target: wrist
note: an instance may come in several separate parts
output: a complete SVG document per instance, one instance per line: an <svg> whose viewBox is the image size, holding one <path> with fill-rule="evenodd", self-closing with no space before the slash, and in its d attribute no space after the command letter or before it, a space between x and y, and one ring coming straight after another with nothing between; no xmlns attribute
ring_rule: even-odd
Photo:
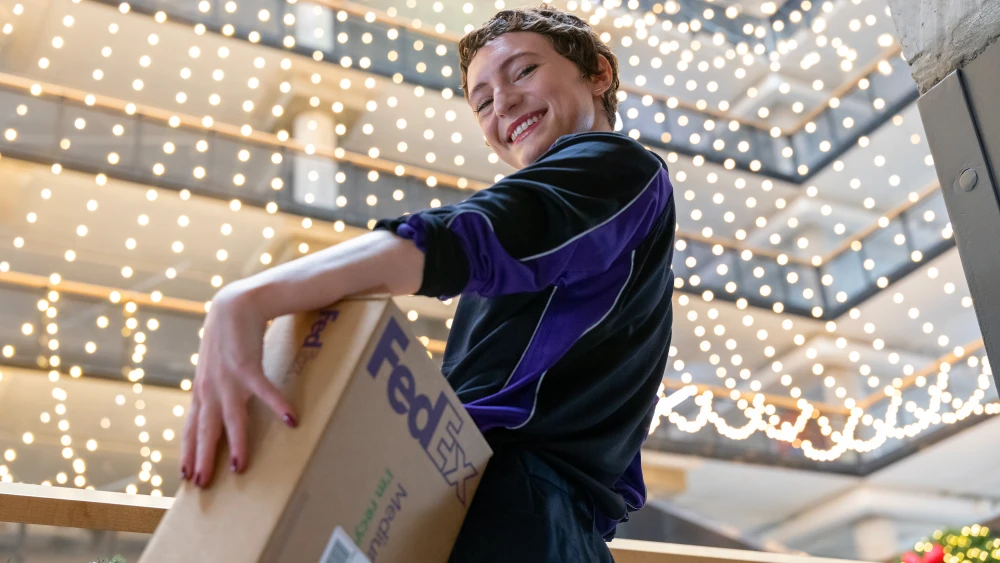
<svg viewBox="0 0 1000 563"><path fill-rule="evenodd" d="M265 307L266 300L261 298L259 285L251 283L249 278L230 283L219 290L213 298L211 308L229 311L240 317L242 321L255 325L264 325L274 317Z"/></svg>

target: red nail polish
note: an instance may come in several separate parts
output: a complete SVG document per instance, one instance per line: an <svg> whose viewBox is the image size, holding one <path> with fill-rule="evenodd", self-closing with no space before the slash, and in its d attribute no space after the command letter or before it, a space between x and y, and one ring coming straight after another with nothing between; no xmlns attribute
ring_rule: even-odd
<svg viewBox="0 0 1000 563"><path fill-rule="evenodd" d="M199 487L201 487L201 480L202 478L200 473L198 473L197 475L196 473L194 480L194 484Z"/></svg>
<svg viewBox="0 0 1000 563"><path fill-rule="evenodd" d="M188 479L187 471L185 467L182 467L181 470L181 479L185 481Z"/></svg>
<svg viewBox="0 0 1000 563"><path fill-rule="evenodd" d="M297 421L293 415L287 413L283 416L283 420L288 426L293 428L297 427Z"/></svg>
<svg viewBox="0 0 1000 563"><path fill-rule="evenodd" d="M231 461L230 470L231 472L236 473L238 469L238 460L234 457Z"/></svg>

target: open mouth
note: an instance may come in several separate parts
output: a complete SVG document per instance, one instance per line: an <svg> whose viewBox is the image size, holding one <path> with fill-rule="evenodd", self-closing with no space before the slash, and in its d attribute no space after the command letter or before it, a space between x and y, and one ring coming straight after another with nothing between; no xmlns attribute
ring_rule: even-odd
<svg viewBox="0 0 1000 563"><path fill-rule="evenodd" d="M528 137L538 126L539 122L547 112L545 110L530 114L516 127L510 137L509 141L512 145L517 143Z"/></svg>

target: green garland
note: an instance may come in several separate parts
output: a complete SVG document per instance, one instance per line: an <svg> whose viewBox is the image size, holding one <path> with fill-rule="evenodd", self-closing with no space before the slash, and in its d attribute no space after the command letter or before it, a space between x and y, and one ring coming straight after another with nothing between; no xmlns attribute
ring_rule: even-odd
<svg viewBox="0 0 1000 563"><path fill-rule="evenodd" d="M931 539L919 542L915 545L915 550L903 555L900 561L906 563L1000 563L1000 538L991 534L989 528L978 525L964 527L960 530L940 530L935 532Z"/></svg>

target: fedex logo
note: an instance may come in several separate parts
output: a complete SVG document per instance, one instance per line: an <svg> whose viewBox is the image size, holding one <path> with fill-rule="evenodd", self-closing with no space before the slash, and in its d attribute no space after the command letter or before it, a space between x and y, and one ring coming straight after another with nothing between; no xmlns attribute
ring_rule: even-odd
<svg viewBox="0 0 1000 563"><path fill-rule="evenodd" d="M302 345L303 348L321 348L322 344L320 337L323 331L328 324L336 320L339 314L338 310L328 310L324 309L319 312L320 318L311 326L308 334L305 338Z"/></svg>
<svg viewBox="0 0 1000 563"><path fill-rule="evenodd" d="M480 474L474 465L467 462L464 450L458 441L463 421L445 393L441 392L435 400L417 391L414 377L410 369L402 363L393 346L394 342L402 352L408 348L409 340L395 318L391 318L367 365L368 374L377 379L383 365L388 365L390 370L387 380L387 398L390 406L398 415L406 415L410 435L418 442L447 483L455 488L457 498L464 506L467 502L466 482Z"/></svg>

